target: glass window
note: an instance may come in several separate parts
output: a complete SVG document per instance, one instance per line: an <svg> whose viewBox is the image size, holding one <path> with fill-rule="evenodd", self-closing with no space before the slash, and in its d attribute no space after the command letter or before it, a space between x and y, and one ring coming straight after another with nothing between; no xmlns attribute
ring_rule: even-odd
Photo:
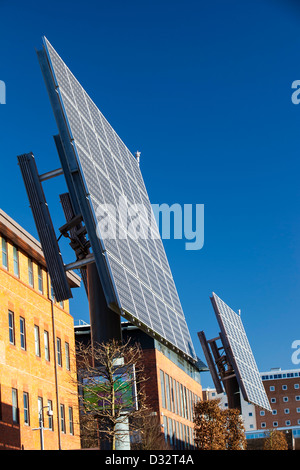
<svg viewBox="0 0 300 470"><path fill-rule="evenodd" d="M166 390L167 405L167 409L169 410L171 409L170 402L170 394L169 379L169 375L167 374L165 374Z"/></svg>
<svg viewBox="0 0 300 470"><path fill-rule="evenodd" d="M65 433L66 432L65 423L65 408L63 404L61 404L60 406L60 410L61 426L61 432Z"/></svg>
<svg viewBox="0 0 300 470"><path fill-rule="evenodd" d="M168 436L168 429L167 418L164 414L163 418L164 432L165 442L167 442Z"/></svg>
<svg viewBox="0 0 300 470"><path fill-rule="evenodd" d="M74 435L74 431L73 416L73 408L71 407L69 407L69 431L71 435Z"/></svg>
<svg viewBox="0 0 300 470"><path fill-rule="evenodd" d="M7 247L7 243L6 239L2 237L2 266L7 269L8 269L8 264Z"/></svg>
<svg viewBox="0 0 300 470"><path fill-rule="evenodd" d="M69 343L67 342L65 342L65 352L66 368L68 370L70 370L70 352Z"/></svg>
<svg viewBox="0 0 300 470"><path fill-rule="evenodd" d="M38 266L38 288L39 292L43 294L43 281L42 270L41 266Z"/></svg>
<svg viewBox="0 0 300 470"><path fill-rule="evenodd" d="M29 285L32 287L34 287L34 283L33 270L33 263L31 259L29 257L28 259L28 275Z"/></svg>
<svg viewBox="0 0 300 470"><path fill-rule="evenodd" d="M39 425L40 425L42 421L42 426L44 426L44 421L43 404L43 399L42 397L38 397L38 417Z"/></svg>
<svg viewBox="0 0 300 470"><path fill-rule="evenodd" d="M39 326L35 325L34 326L34 330L35 348L35 352L36 356L40 357L40 339Z"/></svg>
<svg viewBox="0 0 300 470"><path fill-rule="evenodd" d="M25 350L26 350L26 343L25 326L25 319L22 317L20 317L20 344L22 349Z"/></svg>
<svg viewBox="0 0 300 470"><path fill-rule="evenodd" d="M272 414L275 415L277 415L277 411L275 408L273 411L272 409Z"/></svg>
<svg viewBox="0 0 300 470"><path fill-rule="evenodd" d="M166 408L165 391L165 382L164 373L161 369L160 371L160 373L161 389L162 407L165 408Z"/></svg>
<svg viewBox="0 0 300 470"><path fill-rule="evenodd" d="M29 425L29 396L27 392L23 392L23 398L24 416L24 423L27 425Z"/></svg>
<svg viewBox="0 0 300 470"><path fill-rule="evenodd" d="M12 391L12 416L13 422L14 424L18 424L19 420L18 407L18 402L17 389L13 388Z"/></svg>
<svg viewBox="0 0 300 470"><path fill-rule="evenodd" d="M275 391L275 386L270 386L270 391Z"/></svg>
<svg viewBox="0 0 300 470"><path fill-rule="evenodd" d="M283 397L283 402L288 402L288 397Z"/></svg>
<svg viewBox="0 0 300 470"><path fill-rule="evenodd" d="M277 427L278 426L278 422L276 421L273 422L273 427Z"/></svg>
<svg viewBox="0 0 300 470"><path fill-rule="evenodd" d="M54 303L55 299L53 287L50 279L50 298Z"/></svg>
<svg viewBox="0 0 300 470"><path fill-rule="evenodd" d="M48 400L48 410L50 413L48 412L48 429L52 431L54 430L53 423L53 405L52 400Z"/></svg>
<svg viewBox="0 0 300 470"><path fill-rule="evenodd" d="M18 250L16 246L13 246L13 269L14 275L19 277L19 257Z"/></svg>
<svg viewBox="0 0 300 470"><path fill-rule="evenodd" d="M282 385L282 390L287 390L287 385Z"/></svg>
<svg viewBox="0 0 300 470"><path fill-rule="evenodd" d="M172 419L170 418L168 418L169 434L170 445L173 445L173 426Z"/></svg>
<svg viewBox="0 0 300 470"><path fill-rule="evenodd" d="M57 337L57 362L59 366L62 366L62 358L61 343L61 339Z"/></svg>
<svg viewBox="0 0 300 470"><path fill-rule="evenodd" d="M276 398L271 398L271 403L276 403Z"/></svg>
<svg viewBox="0 0 300 470"><path fill-rule="evenodd" d="M175 408L174 412L177 414L178 414L177 397L177 384L175 379L173 379L173 383L174 397Z"/></svg>
<svg viewBox="0 0 300 470"><path fill-rule="evenodd" d="M49 340L49 335L48 331L44 330L44 341L45 355L45 359L48 361L50 361L50 357Z"/></svg>
<svg viewBox="0 0 300 470"><path fill-rule="evenodd" d="M295 400L298 401L300 401L300 396L295 396Z"/></svg>
<svg viewBox="0 0 300 470"><path fill-rule="evenodd" d="M294 384L294 389L299 389L299 384Z"/></svg>
<svg viewBox="0 0 300 470"><path fill-rule="evenodd" d="M291 421L290 420L286 420L285 423L286 426L290 426L291 425Z"/></svg>
<svg viewBox="0 0 300 470"><path fill-rule="evenodd" d="M266 427L266 423L264 422L261 423L261 428L265 428Z"/></svg>
<svg viewBox="0 0 300 470"><path fill-rule="evenodd" d="M15 334L14 317L14 313L11 311L8 312L9 328L9 341L11 344L15 344Z"/></svg>
<svg viewBox="0 0 300 470"><path fill-rule="evenodd" d="M291 411L287 408L288 409L284 409L284 413L287 414L291 413L289 412Z"/></svg>

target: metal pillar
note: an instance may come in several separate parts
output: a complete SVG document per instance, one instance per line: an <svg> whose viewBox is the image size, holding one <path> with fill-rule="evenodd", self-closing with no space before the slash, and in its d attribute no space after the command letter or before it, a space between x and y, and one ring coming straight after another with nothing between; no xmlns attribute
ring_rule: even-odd
<svg viewBox="0 0 300 470"><path fill-rule="evenodd" d="M118 341L122 341L121 321L121 317L107 306L107 302L105 298L101 283L95 263L86 265L87 275L88 296L91 328L91 341L93 346L114 339ZM128 419L121 417L117 427L118 431L116 439L116 450L130 450L129 426ZM105 438L101 442L103 450L110 450L110 444ZM118 434L119 433L120 437L118 440Z"/></svg>
<svg viewBox="0 0 300 470"><path fill-rule="evenodd" d="M121 317L110 309L107 305L102 286L95 263L87 264L87 274L88 296L90 317L91 329L91 338L92 344L100 344L113 339L122 341L121 322Z"/></svg>

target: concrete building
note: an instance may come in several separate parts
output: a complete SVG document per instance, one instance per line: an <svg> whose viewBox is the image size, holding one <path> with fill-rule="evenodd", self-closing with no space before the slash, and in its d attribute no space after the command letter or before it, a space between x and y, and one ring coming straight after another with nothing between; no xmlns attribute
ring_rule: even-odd
<svg viewBox="0 0 300 470"><path fill-rule="evenodd" d="M40 243L0 209L0 449L15 449L36 450L41 449L41 441L39 429L39 416L43 416L43 425L44 449L79 449L80 445L76 372L74 325L67 301L59 303L55 302L47 269ZM81 279L71 271L68 276L71 287L78 287ZM53 413L47 415L48 407Z"/></svg>
<svg viewBox="0 0 300 470"><path fill-rule="evenodd" d="M202 388L200 378L200 372L208 369L199 359L197 366L192 364L174 352L143 332L135 326L125 321L122 325L122 334L125 341L130 337L134 343L139 343L143 351L145 368L145 374L148 379L146 383L146 393L148 398L148 402L154 412L159 416L162 428L165 438L174 449L189 449L194 447L193 422L193 409L194 405L198 400L202 400ZM75 327L75 335L76 341L89 342L90 338L90 325L80 325Z"/></svg>

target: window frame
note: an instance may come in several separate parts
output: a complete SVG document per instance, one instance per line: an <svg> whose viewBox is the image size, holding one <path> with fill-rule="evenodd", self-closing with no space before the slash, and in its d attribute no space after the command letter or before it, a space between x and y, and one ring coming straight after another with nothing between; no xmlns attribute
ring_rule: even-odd
<svg viewBox="0 0 300 470"><path fill-rule="evenodd" d="M22 350L26 351L26 322L24 317L20 316L19 318L20 326L20 346Z"/></svg>

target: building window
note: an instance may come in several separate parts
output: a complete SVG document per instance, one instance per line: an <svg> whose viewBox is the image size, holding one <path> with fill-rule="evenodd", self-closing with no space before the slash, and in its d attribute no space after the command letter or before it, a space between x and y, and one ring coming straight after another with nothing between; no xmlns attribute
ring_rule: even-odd
<svg viewBox="0 0 300 470"><path fill-rule="evenodd" d="M290 426L291 425L291 421L290 420L286 420L285 423L286 426Z"/></svg>
<svg viewBox="0 0 300 470"><path fill-rule="evenodd" d="M299 389L299 384L294 384L294 389Z"/></svg>
<svg viewBox="0 0 300 470"><path fill-rule="evenodd" d="M277 411L275 408L273 411L272 409L272 414L275 415L277 415Z"/></svg>
<svg viewBox="0 0 300 470"><path fill-rule="evenodd" d="M24 417L24 423L27 425L29 425L29 396L27 392L23 392L23 399Z"/></svg>
<svg viewBox="0 0 300 470"><path fill-rule="evenodd" d="M300 408L296 408L296 412L299 413L300 413Z"/></svg>
<svg viewBox="0 0 300 470"><path fill-rule="evenodd" d="M278 422L276 421L273 422L273 427L277 427L278 426Z"/></svg>
<svg viewBox="0 0 300 470"><path fill-rule="evenodd" d="M74 435L74 431L73 416L73 408L71 407L69 407L69 431L71 435Z"/></svg>
<svg viewBox="0 0 300 470"><path fill-rule="evenodd" d="M260 416L265 416L265 411L261 410L260 412ZM249 413L249 417L251 415L252 417L252 413Z"/></svg>
<svg viewBox="0 0 300 470"><path fill-rule="evenodd" d="M12 391L12 419L14 424L18 424L19 423L18 404L18 400L17 389L13 388Z"/></svg>
<svg viewBox="0 0 300 470"><path fill-rule="evenodd" d="M66 432L65 423L65 408L63 404L61 404L60 407L61 428L61 432L64 433Z"/></svg>
<svg viewBox="0 0 300 470"><path fill-rule="evenodd" d="M264 422L261 423L261 428L265 428L266 427L266 423Z"/></svg>
<svg viewBox="0 0 300 470"><path fill-rule="evenodd" d="M6 269L8 269L8 264L7 247L7 243L6 239L2 237L2 266Z"/></svg>
<svg viewBox="0 0 300 470"><path fill-rule="evenodd" d="M14 317L14 313L11 311L8 312L9 328L9 341L11 344L15 344L15 332Z"/></svg>
<svg viewBox="0 0 300 470"><path fill-rule="evenodd" d="M38 397L38 416L39 426L41 423L43 427L44 425L44 421L43 404L43 399L42 397Z"/></svg>
<svg viewBox="0 0 300 470"><path fill-rule="evenodd" d="M53 405L52 400L48 400L48 410L50 413L48 412L48 429L52 431L54 430L53 423Z"/></svg>
<svg viewBox="0 0 300 470"><path fill-rule="evenodd" d="M41 266L38 266L38 289L41 294L43 294L43 281L42 270Z"/></svg>
<svg viewBox="0 0 300 470"><path fill-rule="evenodd" d="M57 362L59 366L62 366L62 358L61 343L61 339L57 337Z"/></svg>
<svg viewBox="0 0 300 470"><path fill-rule="evenodd" d="M271 398L271 403L276 403L276 398Z"/></svg>
<svg viewBox="0 0 300 470"><path fill-rule="evenodd" d="M35 352L36 356L40 357L40 337L39 326L35 325L34 326L34 332L35 348Z"/></svg>
<svg viewBox="0 0 300 470"><path fill-rule="evenodd" d="M164 432L165 442L167 442L168 436L168 430L167 417L165 416L163 416L163 420Z"/></svg>
<svg viewBox="0 0 300 470"><path fill-rule="evenodd" d="M26 350L26 342L25 325L25 319L22 317L20 317L20 341L21 349Z"/></svg>
<svg viewBox="0 0 300 470"><path fill-rule="evenodd" d="M178 414L177 396L177 384L175 379L173 379L173 387L174 395L175 411L174 409L175 414Z"/></svg>
<svg viewBox="0 0 300 470"><path fill-rule="evenodd" d="M165 408L166 408L165 391L165 382L164 373L161 369L160 371L160 373L161 389L162 407Z"/></svg>
<svg viewBox="0 0 300 470"><path fill-rule="evenodd" d="M45 357L46 361L50 361L50 357L49 340L49 335L48 331L44 330L44 341Z"/></svg>
<svg viewBox="0 0 300 470"><path fill-rule="evenodd" d="M31 259L29 257L28 259L28 275L29 285L32 287L34 287L34 283L33 268L33 263Z"/></svg>
<svg viewBox="0 0 300 470"><path fill-rule="evenodd" d="M51 280L50 281L50 298L54 303L55 299L54 292Z"/></svg>
<svg viewBox="0 0 300 470"><path fill-rule="evenodd" d="M282 385L282 390L287 390L287 385Z"/></svg>
<svg viewBox="0 0 300 470"><path fill-rule="evenodd" d="M295 396L295 400L298 401L300 401L300 396Z"/></svg>
<svg viewBox="0 0 300 470"><path fill-rule="evenodd" d="M166 390L167 407L168 410L171 410L170 396L170 392L169 375L167 374L165 374Z"/></svg>
<svg viewBox="0 0 300 470"><path fill-rule="evenodd" d="M275 391L275 386L270 386L270 391Z"/></svg>
<svg viewBox="0 0 300 470"><path fill-rule="evenodd" d="M284 413L287 414L291 413L289 412L291 411L287 408L288 409L284 409Z"/></svg>
<svg viewBox="0 0 300 470"><path fill-rule="evenodd" d="M288 397L283 397L283 402L288 402Z"/></svg>
<svg viewBox="0 0 300 470"><path fill-rule="evenodd" d="M180 386L179 382L176 382L177 386L177 392L178 408L178 415L182 416L181 407L180 391Z"/></svg>
<svg viewBox="0 0 300 470"><path fill-rule="evenodd" d="M16 246L13 246L13 271L15 276L19 277L19 257L18 250Z"/></svg>
<svg viewBox="0 0 300 470"><path fill-rule="evenodd" d="M68 370L70 370L70 352L69 343L67 342L65 342L65 352L66 368Z"/></svg>

